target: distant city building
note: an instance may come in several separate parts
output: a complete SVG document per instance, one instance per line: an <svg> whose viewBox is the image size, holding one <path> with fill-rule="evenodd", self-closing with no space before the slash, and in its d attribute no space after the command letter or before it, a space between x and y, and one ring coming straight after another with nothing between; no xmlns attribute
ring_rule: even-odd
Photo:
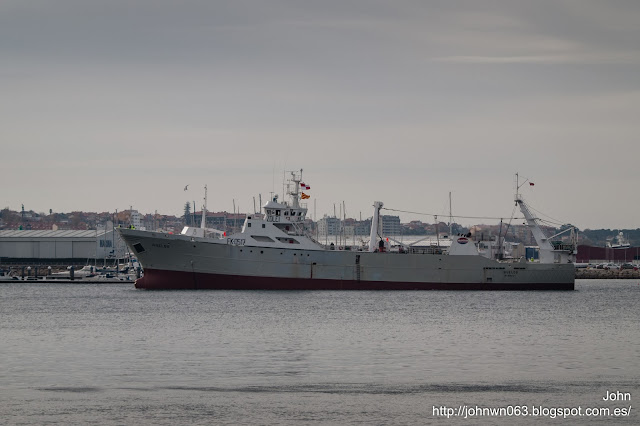
<svg viewBox="0 0 640 426"><path fill-rule="evenodd" d="M325 216L317 222L318 235L339 235L340 231L340 219L333 217Z"/></svg>
<svg viewBox="0 0 640 426"><path fill-rule="evenodd" d="M144 229L144 227L142 223L142 215L136 210L131 210L131 214L130 218L132 226L137 229Z"/></svg>
<svg viewBox="0 0 640 426"><path fill-rule="evenodd" d="M382 215L382 235L402 235L402 228L399 216Z"/></svg>
<svg viewBox="0 0 640 426"><path fill-rule="evenodd" d="M354 234L357 236L368 236L370 235L371 223L371 219L365 219L367 220L355 221L354 228Z"/></svg>
<svg viewBox="0 0 640 426"><path fill-rule="evenodd" d="M247 216L246 213L211 212L210 212L207 212L206 217L206 227L226 232L235 232L241 229ZM202 211L193 213L194 221L193 226L198 227L201 225L202 217ZM263 215L259 213L257 214L252 214L252 216L261 217Z"/></svg>
<svg viewBox="0 0 640 426"><path fill-rule="evenodd" d="M370 219L359 221L352 218L348 218L342 221L338 217L325 216L316 223L318 235L326 236L327 235L331 236L340 235L341 231L344 237L349 238L356 236L368 236L370 232L371 221Z"/></svg>

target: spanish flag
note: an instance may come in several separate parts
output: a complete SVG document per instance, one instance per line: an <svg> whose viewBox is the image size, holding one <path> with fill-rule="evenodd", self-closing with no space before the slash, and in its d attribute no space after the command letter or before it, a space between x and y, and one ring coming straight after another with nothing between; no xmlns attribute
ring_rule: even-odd
<svg viewBox="0 0 640 426"><path fill-rule="evenodd" d="M308 195L303 192L302 191L301 198L302 199L306 199L310 198L310 195Z"/></svg>

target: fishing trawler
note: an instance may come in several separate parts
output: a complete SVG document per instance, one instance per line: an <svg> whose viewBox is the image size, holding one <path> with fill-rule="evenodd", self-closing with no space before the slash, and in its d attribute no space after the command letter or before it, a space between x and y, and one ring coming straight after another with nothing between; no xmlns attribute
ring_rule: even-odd
<svg viewBox="0 0 640 426"><path fill-rule="evenodd" d="M515 198L539 246L539 259L535 261L523 258L503 260L491 259L481 255L475 242L467 235L452 236L448 249L407 247L398 251L389 250L388 241L381 233L380 213L384 203L375 201L368 246L349 249L319 244L303 227L308 208L300 202L309 196L305 193L310 187L302 182L302 171L292 173L286 192L290 201L280 201L277 194L262 206L263 215L247 215L241 230L231 235L206 227L206 188L201 227L184 227L180 234L129 229L118 229L124 240L139 260L146 273L135 284L136 288L153 290L194 289L261 290L573 290L575 278L575 244L554 244L546 236L517 190Z"/></svg>

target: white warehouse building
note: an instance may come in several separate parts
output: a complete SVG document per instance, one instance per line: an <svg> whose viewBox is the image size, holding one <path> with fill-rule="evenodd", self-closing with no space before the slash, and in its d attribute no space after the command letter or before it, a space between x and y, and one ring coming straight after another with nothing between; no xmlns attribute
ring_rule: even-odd
<svg viewBox="0 0 640 426"><path fill-rule="evenodd" d="M33 260L45 260L49 261L64 260L86 261L90 259L106 259L124 256L125 245L120 239L118 233L109 228L99 230L0 230L0 261Z"/></svg>

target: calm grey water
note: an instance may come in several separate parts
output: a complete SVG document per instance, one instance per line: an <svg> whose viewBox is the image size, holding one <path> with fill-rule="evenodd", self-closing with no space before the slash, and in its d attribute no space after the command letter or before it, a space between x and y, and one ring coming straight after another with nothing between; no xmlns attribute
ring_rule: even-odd
<svg viewBox="0 0 640 426"><path fill-rule="evenodd" d="M130 285L80 284L0 284L0 416L3 424L302 424L540 424L637 424L640 420L640 283L634 280L578 281L575 292L267 292L211 291L152 292L136 290ZM468 418L439 416L434 410L442 406L459 409L462 404L473 408L517 406L565 408L610 408L611 416L557 418L490 416ZM605 391L631 393L631 401L602 401ZM629 416L613 416L614 408L633 408Z"/></svg>

